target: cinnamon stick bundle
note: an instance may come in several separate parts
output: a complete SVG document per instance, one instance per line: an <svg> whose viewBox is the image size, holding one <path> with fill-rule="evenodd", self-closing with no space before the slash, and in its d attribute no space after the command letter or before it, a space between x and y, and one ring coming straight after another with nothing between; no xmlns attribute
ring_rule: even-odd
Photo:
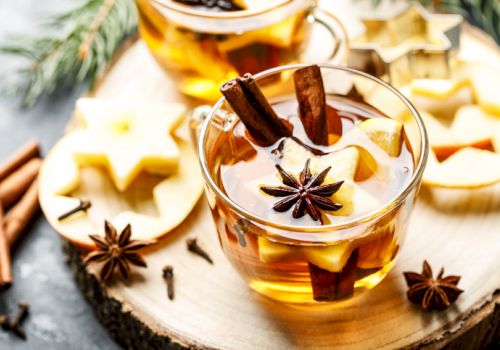
<svg viewBox="0 0 500 350"><path fill-rule="evenodd" d="M12 276L11 260L10 253L10 248L6 232L4 228L4 216L2 204L0 202L0 292L4 291L9 288L12 284L13 279Z"/></svg>
<svg viewBox="0 0 500 350"><path fill-rule="evenodd" d="M299 117L304 127L306 134L314 144L321 145L328 145L328 133L327 120L326 99L323 81L319 66L315 65L311 65L294 71L294 79L296 95L299 105Z"/></svg>
<svg viewBox="0 0 500 350"><path fill-rule="evenodd" d="M17 201L32 183L37 176L42 162L40 158L34 158L29 160L23 165L9 175L0 182L0 202L2 202L3 206L7 208Z"/></svg>
<svg viewBox="0 0 500 350"><path fill-rule="evenodd" d="M229 81L222 86L220 90L234 111L242 121L249 133L255 141L264 146L270 146L283 137L291 137L292 131L284 121L275 112L265 97L251 74L246 74L243 76Z"/></svg>
<svg viewBox="0 0 500 350"><path fill-rule="evenodd" d="M23 196L8 212L4 219L4 228L6 237L10 247L14 246L19 237L31 220L39 208L38 195L38 180L35 179Z"/></svg>
<svg viewBox="0 0 500 350"><path fill-rule="evenodd" d="M5 178L28 161L33 158L40 157L40 150L38 141L34 139L31 139L23 146L17 151L0 166L0 181Z"/></svg>

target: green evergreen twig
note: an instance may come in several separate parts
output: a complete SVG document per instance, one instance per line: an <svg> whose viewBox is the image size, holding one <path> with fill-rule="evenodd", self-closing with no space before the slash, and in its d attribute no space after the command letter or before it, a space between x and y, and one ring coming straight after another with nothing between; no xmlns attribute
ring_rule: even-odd
<svg viewBox="0 0 500 350"><path fill-rule="evenodd" d="M0 46L0 52L21 56L29 60L28 64L15 72L8 78L6 92L10 95L21 95L23 106L30 106L34 103L43 95L52 93L57 89L67 87L73 88L80 85L89 77L91 85L104 70L125 37L135 32L137 21L136 9L133 0L87 0L83 5L65 13L55 16L45 23L44 28L48 31L46 35L34 38L23 38L7 45Z"/></svg>

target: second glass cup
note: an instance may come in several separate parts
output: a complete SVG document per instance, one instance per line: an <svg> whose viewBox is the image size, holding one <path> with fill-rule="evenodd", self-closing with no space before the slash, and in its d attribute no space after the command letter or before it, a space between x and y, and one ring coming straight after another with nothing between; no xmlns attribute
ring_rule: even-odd
<svg viewBox="0 0 500 350"><path fill-rule="evenodd" d="M313 23L316 23L324 27L330 35L327 41L322 38L321 46L324 54L314 60L340 64L346 58L347 48L347 35L341 23L332 15L316 7L316 0L276 0L255 2L257 6L251 7L254 2L248 1L250 8L241 11L229 12L216 12L183 5L171 0L136 0L139 13L139 29L142 37L157 60L166 71L173 75L180 90L187 95L215 102L220 97L219 86L226 81L248 72L254 74L273 67L304 61L303 56L310 41Z"/></svg>
<svg viewBox="0 0 500 350"><path fill-rule="evenodd" d="M247 148L238 143L238 139L231 139L230 135L240 123L225 98L219 100L205 120L198 141L198 150L203 174L206 184L206 192L223 251L236 269L246 280L251 288L272 299L295 304L317 304L348 299L378 284L386 275L392 267L404 241L410 216L420 184L428 153L427 135L420 116L408 100L394 88L380 80L365 73L347 68L323 64L321 70L327 101L337 106L339 113L361 113L365 111L398 120L403 125L405 136L404 142L412 164L400 168L405 174L403 182L397 182L386 174L380 173L381 183L391 189L391 196L378 201L376 205L354 215L338 216L323 225L305 225L289 221L275 220L274 214L263 215L251 200L237 203L228 195L227 183L222 182L226 166L249 161L255 154L247 157ZM305 65L290 65L269 70L254 76L258 84L265 82L263 91L273 106L294 98L293 72ZM243 178L235 178L233 184L236 190L250 184ZM264 175L256 168L248 177ZM334 163L332 168L339 167L341 163ZM346 142L357 143L355 138Z"/></svg>

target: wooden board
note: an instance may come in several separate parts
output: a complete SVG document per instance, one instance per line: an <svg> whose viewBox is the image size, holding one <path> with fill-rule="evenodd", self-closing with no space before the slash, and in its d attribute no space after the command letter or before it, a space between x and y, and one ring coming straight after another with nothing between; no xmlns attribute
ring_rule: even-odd
<svg viewBox="0 0 500 350"><path fill-rule="evenodd" d="M500 185L479 190L451 190L423 189L416 207L407 239L396 266L379 286L353 300L341 303L336 310L325 312L299 310L273 302L251 291L230 265L221 251L205 198L201 200L186 221L145 256L149 268L138 271L127 283L117 282L105 287L94 276L95 269L83 266L78 249L65 242L64 246L80 287L94 308L97 315L117 341L126 347L146 349L162 348L279 349L307 348L324 349L354 349L432 348L451 347L463 349L483 348L500 334ZM169 80L151 57L142 41L138 41L126 50L101 82L94 94L100 97L116 97L154 101L187 101L176 93L175 82ZM465 290L454 306L444 313L424 313L405 299L406 286L401 272L407 270L420 270L423 259L428 259L435 268L445 265L447 273L463 275L459 286ZM463 41L465 51L480 58L486 53L498 61L500 53L468 26ZM185 243L186 237L196 237L214 259L213 266L186 251ZM166 264L174 264L176 293L175 301L168 300L160 269Z"/></svg>

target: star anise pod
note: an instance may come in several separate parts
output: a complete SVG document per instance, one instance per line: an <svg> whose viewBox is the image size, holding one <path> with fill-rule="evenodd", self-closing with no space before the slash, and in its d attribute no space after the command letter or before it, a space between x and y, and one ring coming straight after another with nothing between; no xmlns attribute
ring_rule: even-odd
<svg viewBox="0 0 500 350"><path fill-rule="evenodd" d="M343 181L322 185L331 167L328 167L319 173L313 176L310 171L310 159L308 159L305 164L304 168L297 179L291 174L285 171L280 165L275 165L285 186L261 186L260 189L267 194L277 197L286 197L274 204L273 209L279 212L284 212L294 206L292 214L293 218L298 218L303 217L307 212L314 221L321 220L321 214L320 209L331 211L335 211L340 209L342 205L332 201L329 197L338 191L343 183Z"/></svg>
<svg viewBox="0 0 500 350"><path fill-rule="evenodd" d="M243 10L243 8L237 4L232 0L173 0L180 3L185 5L194 6L204 6L210 8L216 7L224 11L236 11Z"/></svg>
<svg viewBox="0 0 500 350"><path fill-rule="evenodd" d="M154 241L136 240L131 240L131 228L130 224L125 227L119 236L116 230L109 221L105 221L105 236L95 235L88 235L97 246L97 250L89 253L85 258L85 263L104 262L100 274L101 281L108 281L117 267L123 279L127 279L130 271L130 264L142 267L147 267L146 263L141 256L135 252L155 242Z"/></svg>
<svg viewBox="0 0 500 350"><path fill-rule="evenodd" d="M436 310L445 310L454 302L463 291L456 286L460 280L460 276L451 276L443 277L444 272L444 268L442 268L434 280L432 270L427 261L424 261L423 266L423 270L421 274L413 272L403 272L408 286L407 297L412 302L420 305L425 311Z"/></svg>

